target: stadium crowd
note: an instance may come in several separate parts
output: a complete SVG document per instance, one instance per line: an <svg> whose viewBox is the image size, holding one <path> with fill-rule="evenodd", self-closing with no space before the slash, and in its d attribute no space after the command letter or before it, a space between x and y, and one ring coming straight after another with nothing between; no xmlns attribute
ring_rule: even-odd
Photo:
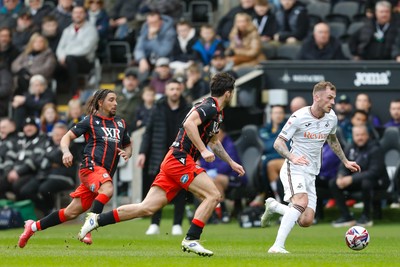
<svg viewBox="0 0 400 267"><path fill-rule="evenodd" d="M95 0L74 1L70 0L47 1L41 0L1 0L0 5L0 119L0 197L18 200L31 199L46 216L54 207L54 195L60 191L75 188L77 169L66 169L59 160L59 137L84 116L85 91L97 62L110 64L110 44L118 40L130 47L132 56L128 61L122 80L115 88L118 96L118 115L125 119L131 131L147 125L152 112L168 99L164 91L172 78L180 84L183 101L189 104L209 93L208 81L213 74L223 71L238 77L263 61L285 59L312 60L400 60L400 40L399 27L400 1L283 0L241 0L224 15L214 7L209 12L218 13L218 21L197 21L188 11L189 1L167 0L117 0L113 1ZM379 146L382 130L387 127L400 127L400 99L393 100L388 108L392 120L383 123L371 111L372 102L366 94L359 94L353 105L347 95L338 96L335 108L339 119L339 135L344 146L349 147L349 158L358 158L353 153L369 153L356 140L354 126L368 137L366 142ZM259 134L265 145L260 177L263 186L257 190L259 194L247 202L252 206L262 206L266 197L270 195L281 201L278 171L284 160L271 151L271 145L284 124L286 107L275 107L271 115L272 122L261 126ZM326 163L336 162L335 166L323 164L320 175L321 187L333 193L320 196L331 204L335 199L343 213L336 225L354 221L343 205L341 192L347 187L333 181L341 177L339 161L331 160L328 147L323 154L328 153ZM363 204L370 206L375 185L387 186L387 182L379 182L386 172L384 168L367 177L371 183L366 185L359 180L351 189L364 192ZM217 173L219 166L211 166L215 177L225 177L217 181L222 192L244 185L247 181L232 181L230 174ZM56 95L65 91L69 96L67 116L60 116L57 106L62 104ZM350 2L356 7L351 15L336 6ZM368 208L358 223L371 224L373 218ZM226 208L222 204L223 212L216 211L217 220L229 221ZM78 163L81 145L77 143L73 151ZM367 133L362 132L360 125L366 125ZM282 47L290 48L284 54ZM329 8L325 15L321 10ZM395 204L399 199L391 199Z"/></svg>

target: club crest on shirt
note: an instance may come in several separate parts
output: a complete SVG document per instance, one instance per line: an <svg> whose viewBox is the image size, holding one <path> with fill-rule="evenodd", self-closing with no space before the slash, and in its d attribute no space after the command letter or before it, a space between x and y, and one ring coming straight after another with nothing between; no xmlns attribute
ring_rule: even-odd
<svg viewBox="0 0 400 267"><path fill-rule="evenodd" d="M89 188L90 191L95 192L95 184L91 184Z"/></svg>
<svg viewBox="0 0 400 267"><path fill-rule="evenodd" d="M123 125L121 121L118 121L117 123L118 127L124 128L123 127Z"/></svg>
<svg viewBox="0 0 400 267"><path fill-rule="evenodd" d="M95 120L96 124L99 124L100 122L96 120L96 122Z"/></svg>
<svg viewBox="0 0 400 267"><path fill-rule="evenodd" d="M109 176L109 174L108 173L104 173L102 176L104 177L102 178L108 178Z"/></svg>
<svg viewBox="0 0 400 267"><path fill-rule="evenodd" d="M189 178L188 174L184 174L180 179L180 181L183 185L184 184L189 180Z"/></svg>

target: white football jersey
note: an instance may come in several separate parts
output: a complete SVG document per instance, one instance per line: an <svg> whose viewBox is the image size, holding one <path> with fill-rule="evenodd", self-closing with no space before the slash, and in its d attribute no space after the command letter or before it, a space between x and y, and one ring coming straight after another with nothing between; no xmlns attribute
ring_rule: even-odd
<svg viewBox="0 0 400 267"><path fill-rule="evenodd" d="M286 123L279 135L282 138L287 141L291 139L291 152L297 156L305 156L311 164L302 166L294 165L291 166L302 167L305 172L316 175L319 173L321 165L321 158L322 148L329 134L335 134L337 125L337 117L333 109L323 117L319 119L315 117L311 114L311 107L307 106L293 113Z"/></svg>

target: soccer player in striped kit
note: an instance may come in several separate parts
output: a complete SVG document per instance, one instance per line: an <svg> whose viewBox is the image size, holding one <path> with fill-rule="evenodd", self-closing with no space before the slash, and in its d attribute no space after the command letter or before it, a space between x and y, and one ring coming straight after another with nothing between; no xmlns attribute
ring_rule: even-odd
<svg viewBox="0 0 400 267"><path fill-rule="evenodd" d="M116 116L117 102L117 97L114 91L105 89L96 91L88 104L87 116L68 131L61 140L60 147L62 154L62 162L67 167L72 166L74 160L69 148L71 142L79 136L84 135L86 143L83 153L83 158L80 166L79 175L81 183L75 191L70 194L73 199L67 207L54 212L42 219L37 221L29 220L25 221L25 228L19 239L18 245L21 248L25 247L29 239L34 233L65 222L74 219L79 215L91 208L91 212L98 214L102 212L105 204L111 199L113 192L112 176L115 172L120 156L126 161L132 156L132 150L130 138L127 131L127 126L124 120ZM92 244L91 235L86 235L81 241L87 244Z"/></svg>

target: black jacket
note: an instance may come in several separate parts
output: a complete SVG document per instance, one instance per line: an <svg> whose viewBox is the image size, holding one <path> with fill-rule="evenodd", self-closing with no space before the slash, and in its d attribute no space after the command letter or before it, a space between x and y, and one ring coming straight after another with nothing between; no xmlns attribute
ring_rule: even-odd
<svg viewBox="0 0 400 267"><path fill-rule="evenodd" d="M341 44L335 37L331 36L329 41L327 45L321 49L319 49L315 42L314 36L310 36L303 42L297 58L301 60L344 60L346 59L343 54Z"/></svg>
<svg viewBox="0 0 400 267"><path fill-rule="evenodd" d="M298 40L303 40L307 35L309 28L309 20L306 8L300 2L296 2L294 6L289 10L285 10L281 7L277 10L275 14L277 26L277 32L279 35L279 41L284 42L290 37L294 37ZM286 17L287 17L289 29L286 29Z"/></svg>
<svg viewBox="0 0 400 267"><path fill-rule="evenodd" d="M156 175L159 171L160 165L171 144L168 143L167 136L168 127L172 127L176 128L176 133L177 133L181 123L189 111L191 107L186 102L183 97L181 97L178 115L178 125L170 125L170 123L167 119L167 109L169 109L167 102L167 98L163 97L158 101L153 109L144 134L140 148L139 153L143 153L146 155L146 159L148 166L148 175Z"/></svg>
<svg viewBox="0 0 400 267"><path fill-rule="evenodd" d="M398 49L395 43L398 32L398 28L397 24L394 19L390 22L390 26L384 32L384 38L380 41L376 39L374 35L376 30L376 23L374 19L370 19L372 20L367 20L362 28L351 36L349 40L349 47L352 55L361 57L361 59L368 60L388 60L393 58L399 55Z"/></svg>
<svg viewBox="0 0 400 267"><path fill-rule="evenodd" d="M388 174L386 170L383 154L378 142L374 140L369 140L366 145L362 147L358 147L354 142L347 146L345 150L345 154L349 161L356 161L361 168L361 172L357 172L353 173L349 170L342 164L340 165L338 173L340 175L351 175L354 182L360 181L364 179L368 179L373 182L375 186L378 186L382 188L387 188L389 183L389 179Z"/></svg>

